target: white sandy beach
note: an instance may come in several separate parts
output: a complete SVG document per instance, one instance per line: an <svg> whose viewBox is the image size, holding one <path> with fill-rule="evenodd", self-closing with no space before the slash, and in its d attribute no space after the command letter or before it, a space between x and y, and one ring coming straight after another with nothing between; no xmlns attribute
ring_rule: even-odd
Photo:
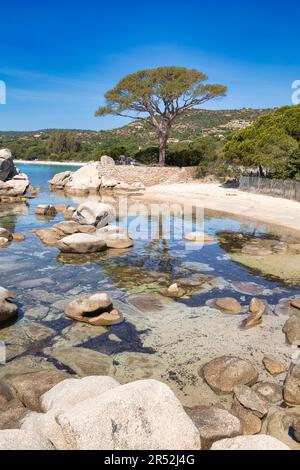
<svg viewBox="0 0 300 470"><path fill-rule="evenodd" d="M256 220L263 223L275 225L300 232L300 203L295 201L258 194L244 192L238 189L231 189L225 188L216 183L202 183L181 183L157 185L147 189L144 194L145 199L173 202L202 206L206 209L234 215L240 217Z"/></svg>
<svg viewBox="0 0 300 470"><path fill-rule="evenodd" d="M36 160L32 161L24 160L15 160L13 161L17 164L23 164L40 165L44 165L63 166L73 166L80 167L84 166L87 162L68 161L64 162L50 161L44 161Z"/></svg>

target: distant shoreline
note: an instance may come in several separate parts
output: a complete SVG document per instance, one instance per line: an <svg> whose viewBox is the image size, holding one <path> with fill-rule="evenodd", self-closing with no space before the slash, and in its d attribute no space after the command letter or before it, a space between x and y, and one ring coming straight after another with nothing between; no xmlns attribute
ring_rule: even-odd
<svg viewBox="0 0 300 470"><path fill-rule="evenodd" d="M36 161L20 160L15 160L13 161L17 164L23 164L42 165L62 166L72 166L81 167L88 163L86 162L76 162L68 161L64 162L46 161L34 160Z"/></svg>

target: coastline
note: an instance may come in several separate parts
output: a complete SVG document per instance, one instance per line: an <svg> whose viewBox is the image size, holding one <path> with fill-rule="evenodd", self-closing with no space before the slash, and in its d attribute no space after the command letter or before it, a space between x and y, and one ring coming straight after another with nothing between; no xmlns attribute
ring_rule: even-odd
<svg viewBox="0 0 300 470"><path fill-rule="evenodd" d="M68 161L64 162L48 161L43 161L37 160L33 161L23 160L15 160L13 161L17 164L22 164L41 165L61 166L72 166L81 167L88 163L89 162L80 162Z"/></svg>
<svg viewBox="0 0 300 470"><path fill-rule="evenodd" d="M296 235L300 237L300 203L296 201L269 196L261 194L246 192L236 189L232 189L224 188L216 183L173 183L153 186L149 188L144 192L143 199L146 200L177 203L189 205L200 206L208 210L237 217L243 219L253 220L267 225L271 225L280 229L282 228L292 230Z"/></svg>

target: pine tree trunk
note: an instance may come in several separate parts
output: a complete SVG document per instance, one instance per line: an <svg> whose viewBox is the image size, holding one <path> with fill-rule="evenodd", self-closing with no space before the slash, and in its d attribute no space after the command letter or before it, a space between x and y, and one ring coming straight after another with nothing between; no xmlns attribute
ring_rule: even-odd
<svg viewBox="0 0 300 470"><path fill-rule="evenodd" d="M165 166L166 152L166 146L168 138L168 135L161 135L159 138L159 166Z"/></svg>

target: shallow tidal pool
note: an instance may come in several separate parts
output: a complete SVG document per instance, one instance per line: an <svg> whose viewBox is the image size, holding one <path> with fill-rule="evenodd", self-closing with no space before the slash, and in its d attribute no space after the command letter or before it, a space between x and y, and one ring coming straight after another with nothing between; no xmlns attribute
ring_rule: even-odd
<svg viewBox="0 0 300 470"><path fill-rule="evenodd" d="M7 364L0 366L0 379L8 374L45 368L58 367L81 376L99 374L115 376L120 382L152 377L166 382L186 406L226 402L226 398L217 398L203 381L200 372L201 366L213 358L227 354L240 356L256 362L263 381L265 373L261 366L262 355L276 352L288 365L290 352L281 329L285 320L285 299L300 295L300 269L298 253L283 250L274 252L273 265L269 256L252 257L242 251L248 243L263 246L278 242L287 247L298 244L294 236L251 221L240 221L220 215L205 213L204 230L216 241L197 249L188 249L184 240L164 239L163 235L151 240L135 240L133 248L125 251L111 250L90 257L61 255L56 248L45 246L31 230L45 228L63 219L59 213L54 221L35 217L35 207L39 204L63 204L78 205L83 199L49 191L47 182L56 173L70 169L61 166L19 165L20 170L28 173L32 186L40 188L38 196L24 204L0 205L0 226L25 235L25 242L12 242L7 248L0 248L0 285L14 291L19 309L19 316L15 322L1 325L0 338L6 345ZM107 329L73 322L64 316L64 309L69 302L82 294L105 291L113 298L114 306L120 309L126 318L125 322ZM234 297L246 308L253 296L267 300L270 308L260 327L244 331L239 328L244 315L227 315L213 308L212 299L227 296ZM166 289L176 281L186 292L182 298L174 300L165 295ZM167 221L162 217L154 222L163 226ZM121 216L120 223L125 223Z"/></svg>

